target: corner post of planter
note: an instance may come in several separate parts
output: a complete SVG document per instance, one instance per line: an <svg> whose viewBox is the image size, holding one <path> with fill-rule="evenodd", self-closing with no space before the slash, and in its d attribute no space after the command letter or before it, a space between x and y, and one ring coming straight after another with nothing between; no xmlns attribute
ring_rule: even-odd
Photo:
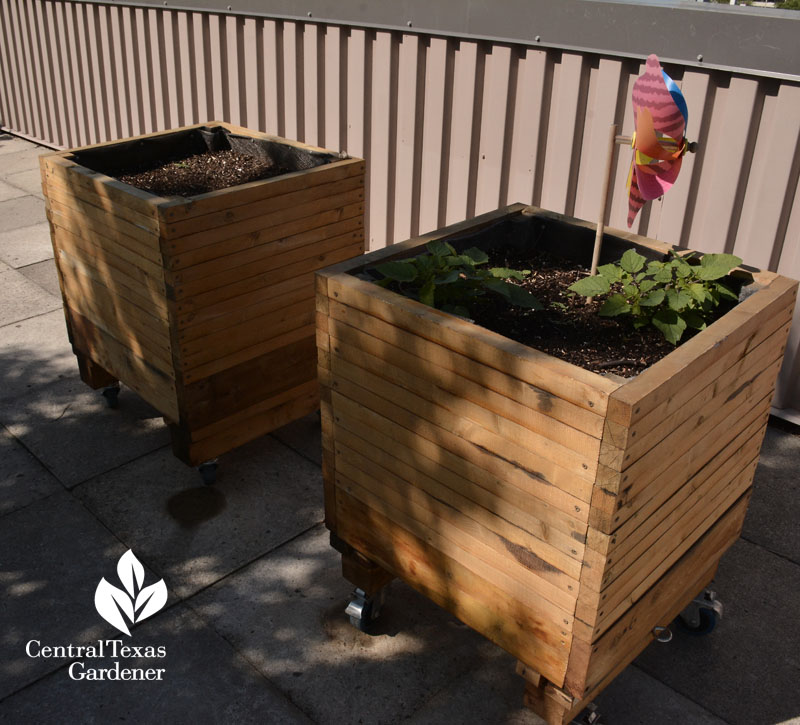
<svg viewBox="0 0 800 725"><path fill-rule="evenodd" d="M317 349L317 368L320 396L320 414L322 434L322 466L325 518L326 527L335 535L336 529L335 462L334 422L333 418L331 361L329 321L330 317L330 307L328 287L328 276L323 272L317 271L315 275L315 287L316 291L315 306L316 341Z"/></svg>

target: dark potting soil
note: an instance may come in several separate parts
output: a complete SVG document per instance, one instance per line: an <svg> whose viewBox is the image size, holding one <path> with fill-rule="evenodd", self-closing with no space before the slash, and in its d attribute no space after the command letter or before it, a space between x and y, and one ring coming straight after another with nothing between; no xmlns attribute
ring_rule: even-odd
<svg viewBox="0 0 800 725"><path fill-rule="evenodd" d="M569 285L588 274L588 270L573 262L542 251L522 257L505 253L491 252L489 265L532 270L530 276L520 284L537 297L545 309L534 311L510 306L498 296L488 295L486 305L471 310L476 323L521 343L600 374L612 373L625 377L635 376L676 348L655 328L650 326L636 330L625 318L604 318L596 315L604 300L598 298L587 304L586 298L569 292ZM690 337L685 332L683 342Z"/></svg>
<svg viewBox="0 0 800 725"><path fill-rule="evenodd" d="M191 196L277 176L292 170L275 165L272 160L229 150L205 152L175 161L170 161L149 169L124 169L116 175L119 180L145 191L161 196Z"/></svg>

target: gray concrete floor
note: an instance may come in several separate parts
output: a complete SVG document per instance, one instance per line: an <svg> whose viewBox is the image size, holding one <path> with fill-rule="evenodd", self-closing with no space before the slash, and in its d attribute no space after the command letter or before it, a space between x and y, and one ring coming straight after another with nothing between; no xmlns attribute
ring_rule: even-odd
<svg viewBox="0 0 800 725"><path fill-rule="evenodd" d="M160 414L124 388L118 410L107 409L101 396L81 383L66 335L38 177L38 146L0 134L0 624L0 721L15 723L105 723L115 721L191 723L539 723L539 719L521 706L522 686L510 657L403 584L394 584L376 637L351 629L342 611L350 593L323 527L318 420L312 415L223 457L217 486L200 487L198 474L173 458ZM715 585L727 608L713 634L698 639L677 633L671 644L650 646L597 700L611 725L646 723L771 725L800 722L800 475L800 439L796 430L774 423L769 427L744 536L723 559ZM145 585L163 578L170 594L165 608L137 626L130 640L99 617L93 595L101 577L117 583L117 560L130 548L145 566ZM68 676L73 658L29 657L25 647L84 645L118 637L135 646L165 647L164 658L119 659L122 667L164 668L163 682L75 681ZM114 658L78 660L93 668L113 666Z"/></svg>

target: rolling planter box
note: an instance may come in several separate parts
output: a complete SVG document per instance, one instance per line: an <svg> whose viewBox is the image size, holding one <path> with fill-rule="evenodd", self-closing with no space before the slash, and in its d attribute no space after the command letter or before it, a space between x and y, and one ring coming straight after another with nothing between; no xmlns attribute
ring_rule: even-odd
<svg viewBox="0 0 800 725"><path fill-rule="evenodd" d="M631 380L592 373L357 277L376 263L420 254L432 239L447 239L458 248L487 247L499 239L536 240L544 248L589 264L595 225L519 204L317 272L317 335L322 401L326 522L343 557L343 573L358 589L348 610L357 620L368 616L382 586L397 576L516 657L526 685L525 702L551 723L567 723L712 581L722 554L740 535L794 306L797 282L757 270L735 309ZM663 259L669 246L622 231L605 235L603 262L615 260L630 246L650 259Z"/></svg>
<svg viewBox="0 0 800 725"><path fill-rule="evenodd" d="M314 330L314 270L363 253L364 162L287 140L216 122L43 156L41 162L43 185L69 334L83 380L94 388L105 387L113 399L121 380L162 413L170 427L175 454L190 465L198 465L318 408ZM249 154L266 155L291 173L191 197L157 197L106 175L142 159L167 160L183 155L230 148Z"/></svg>

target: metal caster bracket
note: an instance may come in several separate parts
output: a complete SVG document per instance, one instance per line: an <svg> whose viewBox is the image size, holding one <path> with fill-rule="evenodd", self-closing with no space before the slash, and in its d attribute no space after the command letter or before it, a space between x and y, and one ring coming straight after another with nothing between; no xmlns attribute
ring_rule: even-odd
<svg viewBox="0 0 800 725"><path fill-rule="evenodd" d="M372 596L367 595L365 591L359 588L355 589L345 610L345 614L349 615L350 623L357 629L366 633L370 632L374 621L378 618L381 608L385 601L386 586L382 588Z"/></svg>
<svg viewBox="0 0 800 725"><path fill-rule="evenodd" d="M117 409L119 404L120 385L108 386L102 392L103 397L105 398L107 407L111 409Z"/></svg>
<svg viewBox="0 0 800 725"><path fill-rule="evenodd" d="M207 485L211 485L215 484L217 475L218 463L217 458L203 463L198 467L198 471L204 484Z"/></svg>
<svg viewBox="0 0 800 725"><path fill-rule="evenodd" d="M678 617L677 621L683 631L697 635L708 634L713 630L717 619L722 619L723 613L723 604L718 598L717 593L710 589L706 589L687 606Z"/></svg>
<svg viewBox="0 0 800 725"><path fill-rule="evenodd" d="M606 721L603 716L598 710L597 706L593 703L590 703L585 710L587 710L580 721L573 721L575 725L606 725Z"/></svg>

